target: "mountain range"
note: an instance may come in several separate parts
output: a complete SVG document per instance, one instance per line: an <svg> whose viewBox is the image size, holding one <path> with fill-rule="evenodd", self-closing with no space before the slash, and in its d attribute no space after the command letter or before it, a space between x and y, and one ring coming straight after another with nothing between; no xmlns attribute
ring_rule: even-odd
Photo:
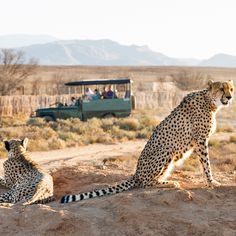
<svg viewBox="0 0 236 236"><path fill-rule="evenodd" d="M210 58L205 60L201 60L190 58L181 59L169 57L159 52L152 51L148 46L126 45L122 45L114 41L108 39L96 40L61 40L49 35L8 35L6 36L0 36L0 48L11 48L24 51L27 58L33 57L38 59L40 65L116 65L139 66L151 65L156 66L199 66L222 67L236 67L236 56L224 54L217 54Z"/></svg>

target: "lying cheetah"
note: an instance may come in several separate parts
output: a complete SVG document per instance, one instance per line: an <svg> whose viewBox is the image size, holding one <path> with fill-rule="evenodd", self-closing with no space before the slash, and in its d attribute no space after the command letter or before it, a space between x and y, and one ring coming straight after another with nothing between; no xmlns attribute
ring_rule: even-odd
<svg viewBox="0 0 236 236"><path fill-rule="evenodd" d="M0 196L0 203L21 203L25 205L37 203L45 203L53 200L53 181L51 176L40 168L38 164L31 160L28 153L26 151L28 140L26 137L24 140L14 139L5 142L5 147L8 152L8 159L3 163L4 169L4 177L0 177L0 184L10 189L9 191L1 195Z"/></svg>
<svg viewBox="0 0 236 236"><path fill-rule="evenodd" d="M215 115L220 108L229 104L234 90L233 81L223 82L217 82L209 81L207 89L188 94L182 101L156 128L150 139L145 146L138 160L136 172L130 179L115 186L76 195L71 195L65 196L61 199L61 203L66 203L96 197L117 193L137 187L145 187L149 186L164 187L179 187L178 182L166 181L167 178L172 168L176 163L185 159L193 152L198 155L208 182L209 186L218 186L221 184L213 179L211 171L208 150L208 139L215 130L216 126Z"/></svg>

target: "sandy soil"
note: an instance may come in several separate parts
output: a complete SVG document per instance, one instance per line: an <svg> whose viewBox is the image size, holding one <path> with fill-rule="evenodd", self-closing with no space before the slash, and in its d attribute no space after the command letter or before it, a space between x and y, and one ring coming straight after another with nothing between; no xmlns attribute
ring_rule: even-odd
<svg viewBox="0 0 236 236"><path fill-rule="evenodd" d="M0 206L0 235L103 235L204 235L214 235L236 236L236 194L235 173L214 172L214 177L224 185L214 189L207 188L202 173L177 170L173 174L172 179L177 180L181 183L181 189L137 189L106 197L62 205L58 201L63 194L76 193L110 185L127 178L134 172L138 155L146 143L144 140L119 144L108 145L96 144L83 147L47 152L38 152L32 153L32 158L40 163L53 174L55 186L55 196L57 201L44 205L35 205L24 207L19 205L9 206L10 205ZM2 159L0 165L0 174L2 174ZM7 190L0 188L0 193Z"/></svg>

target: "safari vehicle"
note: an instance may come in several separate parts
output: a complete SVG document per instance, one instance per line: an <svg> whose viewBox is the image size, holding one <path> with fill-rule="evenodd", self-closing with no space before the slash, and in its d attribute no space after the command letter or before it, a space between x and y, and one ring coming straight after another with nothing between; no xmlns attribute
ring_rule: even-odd
<svg viewBox="0 0 236 236"><path fill-rule="evenodd" d="M96 80L85 80L79 81L69 82L64 85L69 86L80 86L81 96L75 99L75 103L67 105L67 104L58 103L56 107L36 109L36 117L43 117L47 121L54 121L57 119L78 118L84 121L90 118L95 117L99 118L116 117L125 117L130 115L132 108L134 108L134 97L132 94L132 80L125 78L123 79L114 79L106 80L108 79ZM113 94L109 97L106 97L103 93L103 97L100 93L98 97L92 94L89 98L86 92L91 91L91 87L97 91L101 91L101 87L105 91L106 87L110 87Z"/></svg>

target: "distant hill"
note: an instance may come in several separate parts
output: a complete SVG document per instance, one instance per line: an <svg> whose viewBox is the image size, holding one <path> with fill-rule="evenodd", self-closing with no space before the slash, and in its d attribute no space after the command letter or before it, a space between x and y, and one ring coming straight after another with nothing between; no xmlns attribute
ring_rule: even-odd
<svg viewBox="0 0 236 236"><path fill-rule="evenodd" d="M142 46L132 45L128 46L120 44L111 40L106 39L102 40L62 40L48 43L44 44L33 45L21 48L21 49L25 51L28 57L35 57L39 59L40 64L49 65L136 65L134 66L143 65L157 65L161 66L168 65L192 65L199 61L192 59L178 59L169 57L161 53L152 51L146 46Z"/></svg>
<svg viewBox="0 0 236 236"><path fill-rule="evenodd" d="M212 57L208 59L203 61L199 64L200 66L217 67L236 67L236 56L229 55L225 54L217 54Z"/></svg>
<svg viewBox="0 0 236 236"><path fill-rule="evenodd" d="M206 60L199 60L192 58L181 58L183 59L169 57L159 52L152 51L148 46L127 45L122 45L114 41L108 39L96 40L59 40L53 36L45 35L10 35L6 36L0 36L0 48L13 48L25 51L27 57L29 58L33 57L39 59L39 64L44 65L117 65L138 66L142 65L165 66L199 66L222 67L236 67L236 56L224 54L218 54Z"/></svg>

